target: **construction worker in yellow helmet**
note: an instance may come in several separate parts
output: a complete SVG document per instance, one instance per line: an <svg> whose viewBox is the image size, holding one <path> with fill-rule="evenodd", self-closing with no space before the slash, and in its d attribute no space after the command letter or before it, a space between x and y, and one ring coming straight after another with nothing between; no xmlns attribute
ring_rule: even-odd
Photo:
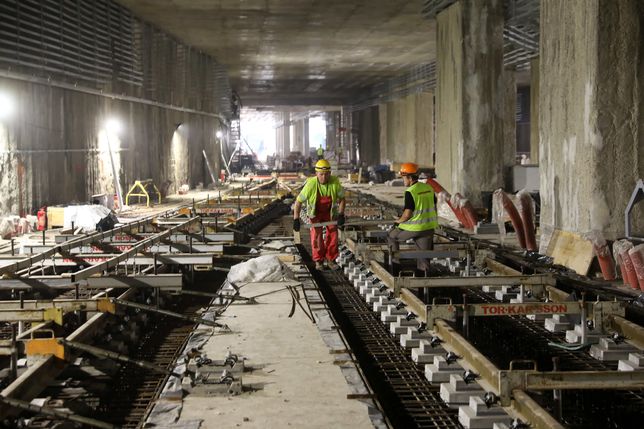
<svg viewBox="0 0 644 429"><path fill-rule="evenodd" d="M413 239L418 250L432 250L434 230L438 227L438 220L436 208L436 198L432 187L423 182L419 182L418 174L419 166L414 163L403 163L399 172L406 187L404 198L404 206L402 215L398 218L388 236L389 247L392 253L399 250L400 243ZM417 268L423 270L429 270L429 261L421 258L418 262Z"/></svg>
<svg viewBox="0 0 644 429"><path fill-rule="evenodd" d="M313 257L318 270L324 269L325 260L328 268L337 270L338 266L335 261L338 255L338 227L343 227L345 220L345 198L343 189L338 178L331 175L331 167L327 159L319 159L315 165L315 177L308 178L296 200L294 207L293 231L300 231L300 212L304 203L312 224L337 220L337 225L326 225L326 235L323 235L323 226L311 228L310 232Z"/></svg>

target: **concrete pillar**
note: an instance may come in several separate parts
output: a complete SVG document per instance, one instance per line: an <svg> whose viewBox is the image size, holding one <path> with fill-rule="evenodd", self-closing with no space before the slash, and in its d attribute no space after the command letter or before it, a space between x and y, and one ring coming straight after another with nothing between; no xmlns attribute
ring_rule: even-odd
<svg viewBox="0 0 644 429"><path fill-rule="evenodd" d="M389 130L388 123L388 109L389 103L385 104L381 104L378 106L379 124L379 141L380 163L382 164L386 163L389 158L388 141L388 134Z"/></svg>
<svg viewBox="0 0 644 429"><path fill-rule="evenodd" d="M277 155L282 159L286 157L290 154L290 112L281 112L278 116L278 118L281 118L281 124L276 130L276 141Z"/></svg>
<svg viewBox="0 0 644 429"><path fill-rule="evenodd" d="M434 144L433 140L434 118L433 93L429 92L418 93L388 103L379 105L380 135L380 157L382 161L388 160L395 164L394 167L403 162L415 162L424 167L433 167Z"/></svg>
<svg viewBox="0 0 644 429"><path fill-rule="evenodd" d="M359 162L368 166L380 163L379 132L379 125L378 121L379 113L379 108L377 107L370 107L354 113L354 125L358 130L357 138L358 144Z"/></svg>
<svg viewBox="0 0 644 429"><path fill-rule="evenodd" d="M555 228L582 234L597 229L609 239L624 235L624 211L637 179L642 177L644 172L644 32L641 19L644 14L644 6L640 0L613 1L609 0L551 0L541 3L541 37L540 52L540 100L539 107L541 215L542 237ZM644 216L634 220L639 223L638 230L643 231Z"/></svg>
<svg viewBox="0 0 644 429"><path fill-rule="evenodd" d="M502 128L503 126L503 148L502 146L504 181L503 186L506 191L514 191L516 187L512 182L512 176L511 174L512 168L516 163L516 149L517 145L516 122L516 109L517 97L516 76L514 71L505 69L503 72L503 104L504 110Z"/></svg>
<svg viewBox="0 0 644 429"><path fill-rule="evenodd" d="M538 58L531 61L531 71L530 94L530 159L532 164L538 164L539 160L539 81L539 60Z"/></svg>
<svg viewBox="0 0 644 429"><path fill-rule="evenodd" d="M293 135L292 150L298 152L303 153L304 139L304 125L303 120L297 120L293 125Z"/></svg>
<svg viewBox="0 0 644 429"><path fill-rule="evenodd" d="M451 193L461 192L476 205L481 205L481 191L491 191L503 185L503 117L504 89L502 68L503 52L503 0L480 1L474 0L460 0L437 15L437 122L436 167L438 181Z"/></svg>
<svg viewBox="0 0 644 429"><path fill-rule="evenodd" d="M303 120L304 129L303 134L303 154L306 158L307 157L309 156L310 148L310 134L309 123L309 119L308 117Z"/></svg>
<svg viewBox="0 0 644 429"><path fill-rule="evenodd" d="M332 151L336 149L337 143L337 129L339 126L339 112L326 112L326 151Z"/></svg>

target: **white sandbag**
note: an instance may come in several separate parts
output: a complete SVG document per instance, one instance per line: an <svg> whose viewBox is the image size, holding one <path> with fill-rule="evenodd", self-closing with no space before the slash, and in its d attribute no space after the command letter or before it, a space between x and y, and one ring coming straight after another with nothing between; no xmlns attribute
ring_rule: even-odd
<svg viewBox="0 0 644 429"><path fill-rule="evenodd" d="M226 280L236 285L253 282L264 282L281 281L284 277L281 261L274 255L264 255L232 266Z"/></svg>
<svg viewBox="0 0 644 429"><path fill-rule="evenodd" d="M81 205L77 206L69 206L64 209L64 228L71 228L73 223L75 228L82 228L82 232L92 232L96 231L96 225L101 219L106 217L111 211L106 207L99 205Z"/></svg>

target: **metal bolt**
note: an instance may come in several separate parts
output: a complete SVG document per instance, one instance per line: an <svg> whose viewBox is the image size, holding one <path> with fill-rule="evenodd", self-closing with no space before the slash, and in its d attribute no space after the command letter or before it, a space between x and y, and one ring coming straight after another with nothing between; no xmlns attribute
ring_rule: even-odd
<svg viewBox="0 0 644 429"><path fill-rule="evenodd" d="M485 404L486 405L488 409L494 404L499 401L497 395L492 392L486 392L483 399Z"/></svg>
<svg viewBox="0 0 644 429"><path fill-rule="evenodd" d="M463 379L466 384L470 384L471 383L480 377L480 375L470 370L466 370L463 374Z"/></svg>
<svg viewBox="0 0 644 429"><path fill-rule="evenodd" d="M433 348L440 346L440 345L443 341L437 336L432 336L432 338L430 340L430 346Z"/></svg>
<svg viewBox="0 0 644 429"><path fill-rule="evenodd" d="M452 352L448 352L445 357L446 363L449 365L455 362L459 359L461 359L461 356L458 356L456 353Z"/></svg>

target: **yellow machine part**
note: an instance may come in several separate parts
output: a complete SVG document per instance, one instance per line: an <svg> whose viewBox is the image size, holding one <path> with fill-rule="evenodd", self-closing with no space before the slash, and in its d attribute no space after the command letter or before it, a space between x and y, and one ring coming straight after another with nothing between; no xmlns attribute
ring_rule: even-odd
<svg viewBox="0 0 644 429"><path fill-rule="evenodd" d="M63 345L59 344L57 338L37 338L26 341L25 346L25 352L27 356L38 355L53 355L61 359L65 360L65 348Z"/></svg>

